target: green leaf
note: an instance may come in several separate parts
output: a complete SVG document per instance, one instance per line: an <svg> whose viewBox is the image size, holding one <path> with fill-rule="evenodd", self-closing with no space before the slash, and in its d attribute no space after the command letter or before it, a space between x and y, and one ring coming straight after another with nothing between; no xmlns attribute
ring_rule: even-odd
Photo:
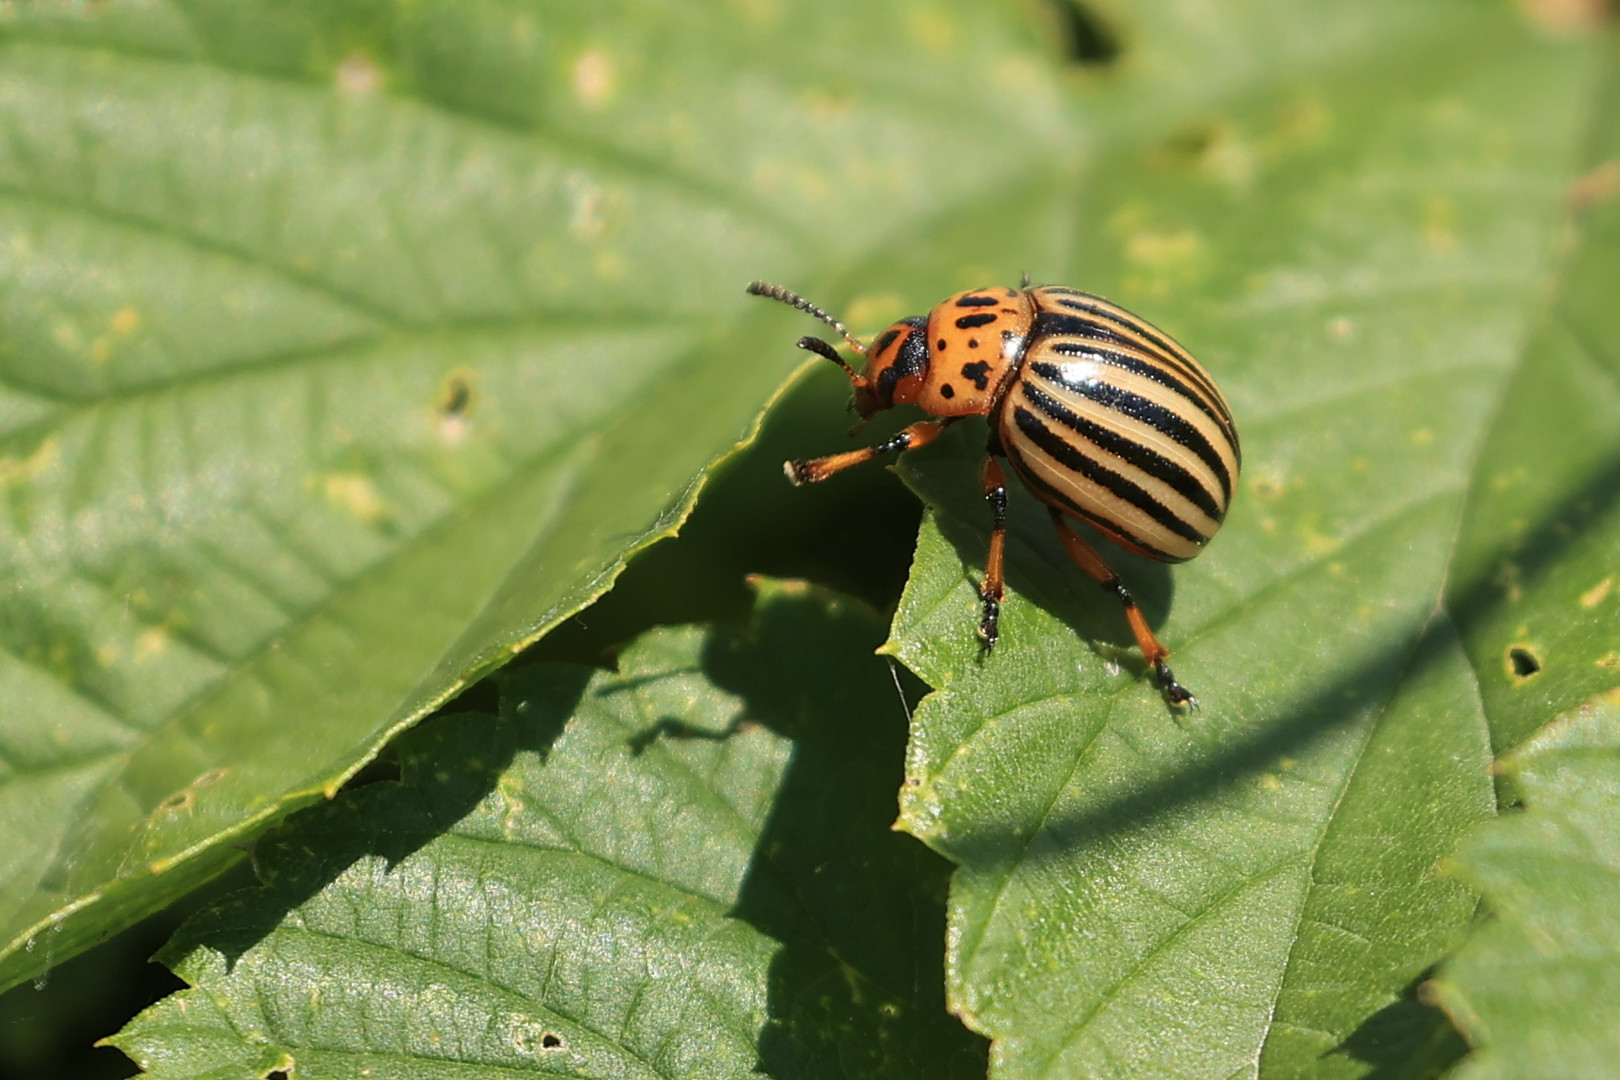
<svg viewBox="0 0 1620 1080"><path fill-rule="evenodd" d="M336 790L390 737L603 592L633 552L678 528L709 464L738 443L793 362L791 315L743 296L749 279L770 276L809 289L828 267L1064 158L1055 71L1036 63L1012 16L948 1L910 6L714 5L218 0L173 5L120 0L98 5L10 5L0 12L0 573L7 598L0 616L0 836L0 986L12 985L174 900L239 857L240 844L290 810ZM852 65L846 59L877 41L885 63Z"/></svg>
<svg viewBox="0 0 1620 1080"><path fill-rule="evenodd" d="M1574 221L1570 260L1520 361L1503 390L1502 406L1480 441L1446 599L1461 624L1499 751L1518 745L1546 719L1620 680L1620 639L1613 630L1620 618L1620 318L1612 287L1620 274L1620 43L1611 33L1579 174L1568 188Z"/></svg>
<svg viewBox="0 0 1620 1080"><path fill-rule="evenodd" d="M1427 988L1477 1048L1452 1075L1461 1080L1520 1077L1599 1077L1611 1075L1620 1052L1620 784L1620 689L1596 698L1550 725L1500 763L1525 793L1526 811L1508 814L1471 835L1456 858L1458 872L1480 890L1494 916L1449 960Z"/></svg>
<svg viewBox="0 0 1620 1080"><path fill-rule="evenodd" d="M1233 2L1205 21L1178 5L1139 7L1119 19L1129 73L1101 88L1074 254L1061 280L1111 296L1174 333L1222 381L1243 438L1245 476L1231 517L1207 554L1174 572L1104 546L1205 708L1178 715L1155 692L1116 602L1074 569L1033 497L1014 491L1001 645L982 659L974 635L989 519L975 478L985 432L962 424L900 467L931 508L888 648L937 690L915 714L901 825L962 865L951 890L947 993L959 1016L995 1041L995 1076L1432 1076L1463 1050L1443 1016L1416 1000L1417 983L1468 929L1476 897L1435 868L1470 828L1496 812L1489 763L1548 712L1613 681L1617 504L1612 462L1620 459L1620 309L1614 305L1615 203L1577 219L1578 248L1554 283L1565 194L1586 169L1620 158L1613 59L1588 40L1553 40L1503 5ZM1504 665L1505 634L1536 639L1546 674L1528 692Z"/></svg>
<svg viewBox="0 0 1620 1080"><path fill-rule="evenodd" d="M265 1075L513 1076L546 1073L616 1077L749 1077L758 1065L773 1077L983 1075L983 1045L946 1014L939 981L946 862L889 830L904 741L905 703L887 666L871 654L882 628L868 612L794 585L766 583L754 628L740 635L683 628L652 631L626 650L615 675L560 663L528 666L500 676L499 715L465 712L435 718L400 740L401 779L364 786L294 818L260 843L255 858L264 887L234 895L191 922L165 958L193 986L147 1011L111 1040L157 1077Z"/></svg>

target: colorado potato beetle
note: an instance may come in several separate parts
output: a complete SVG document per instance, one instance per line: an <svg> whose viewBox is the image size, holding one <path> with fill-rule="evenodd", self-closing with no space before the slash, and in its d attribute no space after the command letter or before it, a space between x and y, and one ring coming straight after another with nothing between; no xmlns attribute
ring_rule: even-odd
<svg viewBox="0 0 1620 1080"><path fill-rule="evenodd" d="M1006 459L1031 493L1046 505L1065 549L1081 570L1120 600L1134 636L1169 703L1196 707L1196 698L1176 681L1161 645L1122 580L1071 526L1069 519L1082 520L1128 551L1163 562L1183 562L1199 553L1221 525L1234 493L1240 464L1239 442L1229 407L1209 373L1166 333L1099 297L1063 286L1018 288L983 288L955 294L922 315L900 319L867 344L854 337L841 322L789 289L754 281L747 292L788 304L827 323L866 364L858 373L829 342L807 335L796 344L837 364L853 384L853 408L863 420L898 404L913 403L936 419L914 423L880 445L784 464L793 484L817 482L853 465L925 445L963 416L985 415L990 425L980 484L993 516L978 633L986 651L996 645L1003 592L1007 494L1000 459Z"/></svg>

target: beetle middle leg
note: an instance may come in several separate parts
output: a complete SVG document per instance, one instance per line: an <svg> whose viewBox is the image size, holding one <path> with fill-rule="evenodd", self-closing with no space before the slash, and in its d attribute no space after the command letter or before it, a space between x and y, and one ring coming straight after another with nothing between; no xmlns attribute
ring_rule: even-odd
<svg viewBox="0 0 1620 1080"><path fill-rule="evenodd" d="M985 652L992 650L998 640L1000 607L1004 594L1004 563L1006 528L1007 494L1003 470L993 456L986 456L981 469L981 486L992 513L992 523L986 567L986 575L980 590L982 613L978 634Z"/></svg>
<svg viewBox="0 0 1620 1080"><path fill-rule="evenodd" d="M874 446L813 459L791 460L784 463L784 472L794 485L819 482L847 468L865 463L884 455L921 447L932 441L957 418L915 422L884 442Z"/></svg>
<svg viewBox="0 0 1620 1080"><path fill-rule="evenodd" d="M1152 632L1135 601L1118 576L1092 547L1073 531L1063 514L1055 508L1049 508L1050 515L1069 556L1084 572L1121 601L1138 647L1152 666L1161 691L1172 705L1196 708L1198 700L1177 682L1166 661L1170 654Z"/></svg>

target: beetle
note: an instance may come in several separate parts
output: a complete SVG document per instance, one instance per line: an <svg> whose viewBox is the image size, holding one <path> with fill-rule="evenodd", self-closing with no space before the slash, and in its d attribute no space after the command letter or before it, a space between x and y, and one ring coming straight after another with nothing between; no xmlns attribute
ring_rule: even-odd
<svg viewBox="0 0 1620 1080"><path fill-rule="evenodd" d="M807 335L796 345L838 364L853 386L852 408L864 421L896 405L912 403L936 419L918 421L879 445L784 464L793 484L816 483L856 464L926 445L963 417L983 414L990 425L980 481L992 520L978 634L986 652L996 645L1003 597L1007 494L1002 459L1047 509L1066 552L1083 572L1120 600L1132 632L1166 699L1174 706L1196 707L1196 698L1177 682L1161 645L1122 580L1070 524L1082 520L1129 552L1172 564L1197 556L1217 531L1233 498L1242 455L1229 406L1208 372L1168 335L1103 298L1061 285L1030 287L1027 278L1020 288L981 288L954 294L927 313L897 320L868 344L854 337L841 322L789 289L757 281L746 291L787 304L828 324L866 364L858 373L829 342Z"/></svg>

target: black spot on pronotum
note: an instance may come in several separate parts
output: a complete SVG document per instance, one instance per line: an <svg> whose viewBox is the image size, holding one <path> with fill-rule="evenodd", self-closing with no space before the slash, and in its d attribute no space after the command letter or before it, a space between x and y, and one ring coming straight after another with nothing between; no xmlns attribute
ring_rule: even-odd
<svg viewBox="0 0 1620 1080"><path fill-rule="evenodd" d="M958 298L955 306L964 307L982 307L995 306L1000 301L993 296L988 296L981 294L971 294Z"/></svg>
<svg viewBox="0 0 1620 1080"><path fill-rule="evenodd" d="M552 1033L546 1033L542 1036L541 1043L542 1049L557 1049L563 1047L563 1041L560 1036Z"/></svg>
<svg viewBox="0 0 1620 1080"><path fill-rule="evenodd" d="M1119 38L1088 4L1075 0L1047 0L1047 6L1051 14L1058 46L1066 60L1077 65L1096 66L1109 64L1117 60L1120 50Z"/></svg>
<svg viewBox="0 0 1620 1080"><path fill-rule="evenodd" d="M1522 645L1515 645L1508 649L1506 659L1510 675L1517 681L1525 681L1540 673L1542 666L1540 660L1530 648Z"/></svg>
<svg viewBox="0 0 1620 1080"><path fill-rule="evenodd" d="M955 392L953 385L947 383L941 386L940 395L948 400L954 398Z"/></svg>
<svg viewBox="0 0 1620 1080"><path fill-rule="evenodd" d="M962 365L961 375L973 382L978 390L983 391L988 388L988 381L989 363L982 361L977 361Z"/></svg>
<svg viewBox="0 0 1620 1080"><path fill-rule="evenodd" d="M946 349L947 343L946 339L941 338L936 341L936 349L939 351L943 351Z"/></svg>
<svg viewBox="0 0 1620 1080"><path fill-rule="evenodd" d="M999 317L995 313L982 312L971 315L963 316L954 321L957 328L966 330L992 323Z"/></svg>
<svg viewBox="0 0 1620 1080"><path fill-rule="evenodd" d="M976 338L970 338L968 342L968 347L975 350L980 347L980 341Z"/></svg>

